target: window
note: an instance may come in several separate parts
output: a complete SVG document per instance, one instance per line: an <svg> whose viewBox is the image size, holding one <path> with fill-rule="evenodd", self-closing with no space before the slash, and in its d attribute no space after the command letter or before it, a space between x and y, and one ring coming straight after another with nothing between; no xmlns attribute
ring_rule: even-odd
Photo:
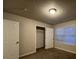
<svg viewBox="0 0 79 59"><path fill-rule="evenodd" d="M64 29L63 28L59 28L55 30L55 34L56 38L55 36L56 41L58 41L62 42L63 40L64 30L63 32Z"/></svg>
<svg viewBox="0 0 79 59"><path fill-rule="evenodd" d="M76 30L74 26L65 26L67 27L57 28L55 30L55 37L56 41L69 45L75 45L76 41Z"/></svg>
<svg viewBox="0 0 79 59"><path fill-rule="evenodd" d="M70 26L71 27L66 27L64 30L65 34L64 35L64 43L70 45L75 45L76 40L76 36L74 35L76 35L76 31L74 27Z"/></svg>

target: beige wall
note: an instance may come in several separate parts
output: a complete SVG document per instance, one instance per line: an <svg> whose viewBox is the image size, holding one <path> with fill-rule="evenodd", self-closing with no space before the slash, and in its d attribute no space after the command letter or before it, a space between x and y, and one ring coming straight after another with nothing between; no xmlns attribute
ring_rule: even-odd
<svg viewBox="0 0 79 59"><path fill-rule="evenodd" d="M63 43L63 41L61 42L57 42L55 38L55 47L59 49L60 49L74 53L76 53L76 45L68 45ZM60 24L54 25L54 27L55 29L69 27L67 26L71 26L75 28L76 28L76 21L74 20L66 22ZM75 40L76 40L76 39L75 38Z"/></svg>
<svg viewBox="0 0 79 59"><path fill-rule="evenodd" d="M36 26L41 26L47 28L52 28L52 25L47 24L33 20L19 16L7 13L4 12L3 18L5 19L17 21L20 23L19 26L19 33L20 37L19 35L20 40L19 38L20 42L20 48L19 46L20 51L18 52L20 52L20 56L22 56L30 54L36 52Z"/></svg>

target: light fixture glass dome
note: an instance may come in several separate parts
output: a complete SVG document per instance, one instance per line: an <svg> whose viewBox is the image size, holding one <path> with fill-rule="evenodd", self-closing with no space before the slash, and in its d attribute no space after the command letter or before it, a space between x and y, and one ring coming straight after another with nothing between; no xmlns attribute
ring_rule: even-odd
<svg viewBox="0 0 79 59"><path fill-rule="evenodd" d="M57 10L55 8L51 8L50 10L49 8L49 13L51 14L55 14Z"/></svg>

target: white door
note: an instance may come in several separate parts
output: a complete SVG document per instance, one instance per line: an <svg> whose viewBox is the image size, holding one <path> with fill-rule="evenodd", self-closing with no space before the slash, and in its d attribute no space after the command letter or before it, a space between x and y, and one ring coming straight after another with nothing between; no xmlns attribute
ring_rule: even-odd
<svg viewBox="0 0 79 59"><path fill-rule="evenodd" d="M51 48L53 48L53 28L46 28L45 35L46 39L45 40L45 47L46 49Z"/></svg>
<svg viewBox="0 0 79 59"><path fill-rule="evenodd" d="M41 48L44 47L44 30L37 29L37 35L36 46L37 48Z"/></svg>
<svg viewBox="0 0 79 59"><path fill-rule="evenodd" d="M18 44L19 40L19 23L14 21L8 20L4 20L3 23L3 59L19 59L19 42Z"/></svg>

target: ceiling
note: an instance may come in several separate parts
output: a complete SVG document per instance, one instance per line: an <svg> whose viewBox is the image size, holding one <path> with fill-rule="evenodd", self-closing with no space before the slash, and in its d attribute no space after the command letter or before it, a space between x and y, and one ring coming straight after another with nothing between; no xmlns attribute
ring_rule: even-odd
<svg viewBox="0 0 79 59"><path fill-rule="evenodd" d="M5 12L13 13L14 14L28 18L33 19L39 21L40 21L51 24L55 24L67 21L71 20L76 18L76 0L4 0L3 3L3 7ZM53 8L57 9L57 12L53 15L49 14L48 10L51 8Z"/></svg>

